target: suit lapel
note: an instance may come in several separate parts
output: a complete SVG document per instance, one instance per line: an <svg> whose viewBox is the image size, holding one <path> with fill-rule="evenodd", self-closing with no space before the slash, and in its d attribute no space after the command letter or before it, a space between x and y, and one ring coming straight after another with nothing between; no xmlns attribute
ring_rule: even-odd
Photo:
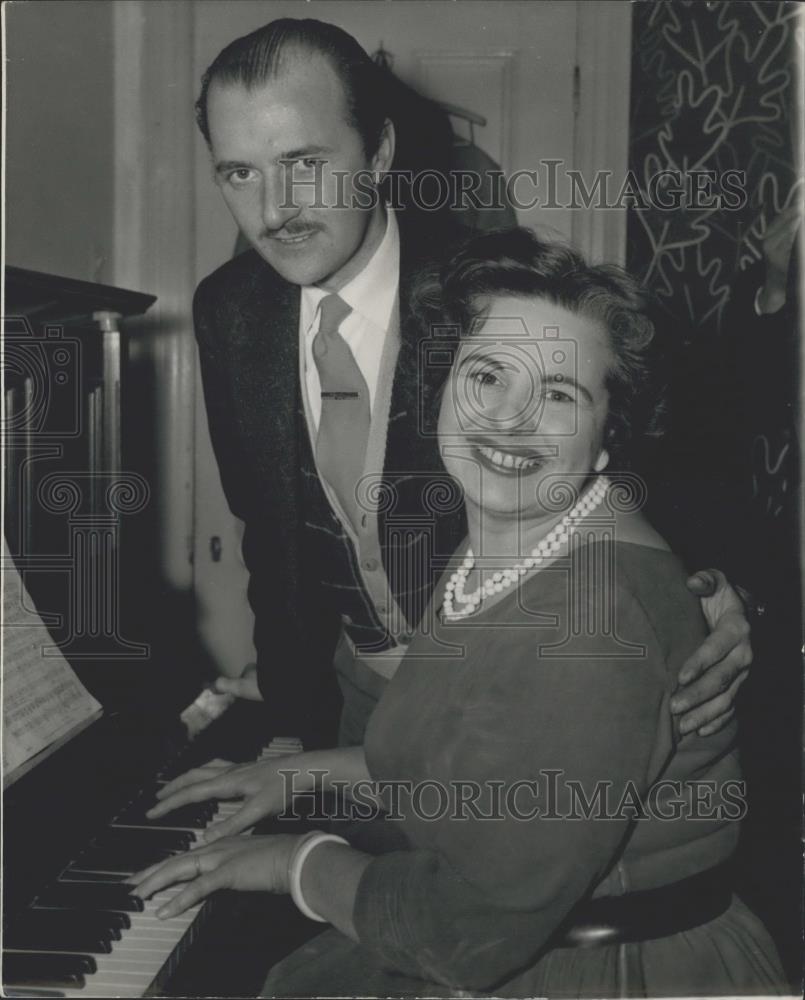
<svg viewBox="0 0 805 1000"><path fill-rule="evenodd" d="M395 597L411 625L418 623L428 599L433 576L440 571L439 556L452 553L464 530L463 509L459 506L450 517L447 509L440 515L430 501L438 504L452 493L450 481L441 461L434 427L428 426L423 409L423 388L432 396L427 372L423 368L429 331L421 329L412 311L411 295L417 272L441 252L447 253L447 241L434 240L433 230L421 241L401 227L400 316L400 347L391 396L384 468L384 493L395 498L393 508L379 513L378 528L386 571L395 591ZM407 553L399 552L402 537L406 539ZM409 579L402 571L407 566L409 575L413 566L418 566ZM434 493L433 485L443 482L445 488ZM439 377L439 373L431 371L429 375Z"/></svg>
<svg viewBox="0 0 805 1000"><path fill-rule="evenodd" d="M260 493L268 509L273 510L289 527L298 520L299 445L298 435L299 381L298 329L300 292L298 287L281 280L264 266L256 277L247 300L238 311L238 328L233 338L238 355L234 370L237 374L236 396L243 434L249 441Z"/></svg>
<svg viewBox="0 0 805 1000"><path fill-rule="evenodd" d="M412 313L411 295L416 274L429 258L419 241L401 229L401 257L399 295L400 317L400 350L392 390L387 441L385 471L389 477L404 471L419 471L426 472L434 467L435 440L423 432L420 410L420 354L427 331L421 331ZM433 253L432 245L428 250Z"/></svg>

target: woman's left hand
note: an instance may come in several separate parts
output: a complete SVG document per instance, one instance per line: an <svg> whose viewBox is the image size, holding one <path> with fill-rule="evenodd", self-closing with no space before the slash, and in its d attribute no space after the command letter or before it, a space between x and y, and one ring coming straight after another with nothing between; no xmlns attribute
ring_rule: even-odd
<svg viewBox="0 0 805 1000"><path fill-rule="evenodd" d="M187 886L157 912L157 917L166 918L178 915L216 891L222 889L253 890L286 893L290 891L288 876L289 862L301 836L287 835L247 836L224 838L210 845L191 850L133 875L130 881L134 886L132 893L144 899L165 888L179 882L188 882Z"/></svg>

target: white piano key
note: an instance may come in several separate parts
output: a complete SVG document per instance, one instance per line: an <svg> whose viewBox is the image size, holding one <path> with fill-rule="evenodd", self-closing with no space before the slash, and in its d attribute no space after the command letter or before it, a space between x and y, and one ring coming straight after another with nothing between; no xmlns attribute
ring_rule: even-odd
<svg viewBox="0 0 805 1000"><path fill-rule="evenodd" d="M128 954L116 956L110 955L100 956L101 960L96 962L97 967L108 971L114 970L138 972L151 970L151 975L155 974L154 966L156 953L146 954ZM160 956L159 960L164 962L164 956Z"/></svg>
<svg viewBox="0 0 805 1000"><path fill-rule="evenodd" d="M140 984L132 985L122 985L112 980L97 980L96 976L87 977L86 985L79 989L72 989L60 988L59 995L70 998L101 998L101 1000L107 1000L111 997L141 997L148 987L142 988Z"/></svg>
<svg viewBox="0 0 805 1000"><path fill-rule="evenodd" d="M169 922L175 926L191 924L195 918L195 913L191 910L189 910L169 919L169 921L159 917L154 913L141 914L136 923L132 922L132 926L140 928L155 927L165 926Z"/></svg>

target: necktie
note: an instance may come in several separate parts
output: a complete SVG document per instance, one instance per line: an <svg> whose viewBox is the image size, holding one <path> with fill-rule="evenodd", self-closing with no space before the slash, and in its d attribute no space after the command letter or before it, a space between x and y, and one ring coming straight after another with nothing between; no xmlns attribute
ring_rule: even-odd
<svg viewBox="0 0 805 1000"><path fill-rule="evenodd" d="M370 421L370 408L368 387L349 347L339 332L339 326L352 310L337 294L330 294L321 301L319 330L313 342L312 351L321 384L321 413L316 443L316 460L320 472L335 492L347 514L357 526L360 513L356 499L356 487L364 469Z"/></svg>

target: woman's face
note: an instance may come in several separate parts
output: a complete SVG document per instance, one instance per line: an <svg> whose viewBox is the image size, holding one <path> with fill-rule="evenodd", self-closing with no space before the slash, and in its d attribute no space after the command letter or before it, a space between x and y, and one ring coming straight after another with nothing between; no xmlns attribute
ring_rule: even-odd
<svg viewBox="0 0 805 1000"><path fill-rule="evenodd" d="M507 295L479 299L484 317L459 345L441 404L438 429L441 455L448 472L461 482L467 504L479 506L486 512L539 518L549 513L542 505L543 490L558 480L571 483L578 493L588 475L604 468L609 457L603 449L603 437L608 409L608 393L604 385L613 357L608 334L600 324L542 299ZM547 475L550 479L538 490Z"/></svg>

